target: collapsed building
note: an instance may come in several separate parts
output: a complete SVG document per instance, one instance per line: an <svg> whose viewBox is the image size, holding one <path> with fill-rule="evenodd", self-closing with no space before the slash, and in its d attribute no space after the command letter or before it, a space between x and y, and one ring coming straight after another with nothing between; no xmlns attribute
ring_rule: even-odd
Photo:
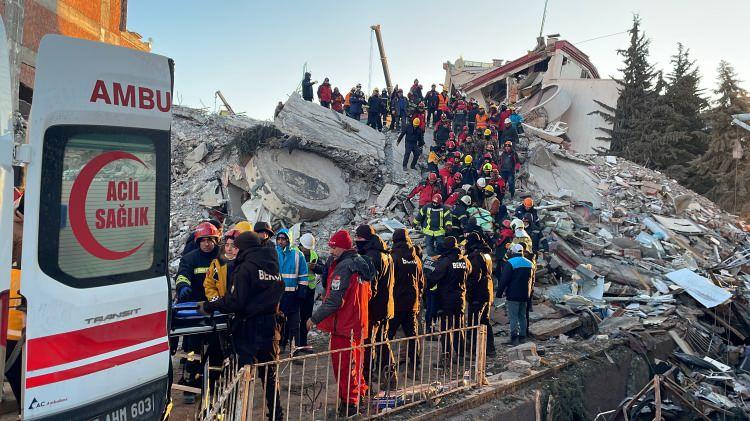
<svg viewBox="0 0 750 421"><path fill-rule="evenodd" d="M592 153L606 150L610 147L607 142L598 138L602 137L601 128L608 129L612 126L594 111L602 109L595 101L615 108L619 94L617 82L612 79L602 79L589 57L570 42L553 37L539 38L535 49L512 61L496 60L491 63L470 62L459 59L455 63L447 62L443 66L446 72L445 87L452 91L460 91L487 108L491 104L516 104L517 110L525 119L524 128L537 136L556 143L566 142L572 150L581 153Z"/></svg>

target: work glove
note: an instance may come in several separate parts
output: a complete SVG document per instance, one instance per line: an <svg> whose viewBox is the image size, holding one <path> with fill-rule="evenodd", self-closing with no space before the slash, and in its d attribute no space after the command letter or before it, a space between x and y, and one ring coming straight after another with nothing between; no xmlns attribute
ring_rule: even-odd
<svg viewBox="0 0 750 421"><path fill-rule="evenodd" d="M210 314L205 308L205 302L201 301L202 302L198 302L197 305L198 306L197 311L201 314L206 315L210 315Z"/></svg>
<svg viewBox="0 0 750 421"><path fill-rule="evenodd" d="M178 302L184 302L188 300L192 294L192 290L191 286L182 284L179 288L178 287L177 294Z"/></svg>

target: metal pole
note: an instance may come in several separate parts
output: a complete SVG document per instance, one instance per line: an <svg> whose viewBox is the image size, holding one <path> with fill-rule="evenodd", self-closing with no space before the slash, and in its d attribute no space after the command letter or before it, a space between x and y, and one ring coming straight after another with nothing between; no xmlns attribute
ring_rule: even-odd
<svg viewBox="0 0 750 421"><path fill-rule="evenodd" d="M389 95L392 93L393 85L392 85L390 73L388 65L381 33L379 24L371 26L371 28L375 33L381 59L383 70L387 88Z"/></svg>
<svg viewBox="0 0 750 421"><path fill-rule="evenodd" d="M546 18L547 10L548 0L545 0L544 10L541 25L539 35L539 37L542 37L543 30Z"/></svg>

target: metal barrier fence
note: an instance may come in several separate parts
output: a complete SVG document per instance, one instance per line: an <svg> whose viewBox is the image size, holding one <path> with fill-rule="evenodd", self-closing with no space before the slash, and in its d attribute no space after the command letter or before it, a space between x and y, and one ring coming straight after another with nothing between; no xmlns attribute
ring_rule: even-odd
<svg viewBox="0 0 750 421"><path fill-rule="evenodd" d="M355 410L361 419L376 419L450 394L485 384L487 327L483 325L466 326L457 318L444 321L442 330L436 327L432 333L375 342L246 366L225 365L222 374L202 400L202 409L195 417L201 420L323 420L344 418ZM358 387L347 387L347 401L357 400L348 413L341 413L339 406L341 399L336 379L340 379L350 386L358 381L354 361L349 367L343 367L350 356L361 358L368 354L373 356L363 363L363 375L366 384L359 399L352 399L351 390ZM389 357L387 347L392 350L393 358ZM458 328L450 325L452 320L456 321ZM273 370L277 375L273 381Z"/></svg>

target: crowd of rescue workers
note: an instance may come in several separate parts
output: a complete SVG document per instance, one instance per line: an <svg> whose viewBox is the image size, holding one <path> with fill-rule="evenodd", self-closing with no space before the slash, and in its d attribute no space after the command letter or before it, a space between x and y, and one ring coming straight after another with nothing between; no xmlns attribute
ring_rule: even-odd
<svg viewBox="0 0 750 421"><path fill-rule="evenodd" d="M366 107L368 125L382 131L385 122L391 130L399 130L398 144L405 140L404 170L416 169L425 144L425 130L432 129L434 141L426 160L427 177L408 194L408 199L417 198L419 207L410 223L422 234L423 247L412 242L409 229L395 229L390 247L369 224L359 225L354 232L341 229L327 239L329 257L316 253L316 238L308 231L295 240L288 229L274 230L269 223L241 221L228 228L214 219L199 223L184 247L175 284L177 303L197 302L200 313L218 312L235 315L231 324L233 354L240 365L277 361L285 348L292 356L314 352L307 339L313 328L330 334L331 362L339 387L339 416L355 415L371 382L393 382L396 359L387 341L396 338L400 329L404 337L440 332L453 328L483 324L487 327L486 353L490 358L496 354L490 318L494 299L505 296L505 308L509 322L510 346L526 341L537 255L546 247L531 197L515 198L515 178L521 166L516 150L523 120L510 105L491 105L489 112L458 92L437 91L435 85L424 95L417 79L405 97L397 85L391 94L375 89L367 101L358 84L345 97L325 79L316 92L321 105L358 120ZM184 336L182 346L185 354L207 352L209 362L230 357L214 335ZM283 418L274 365L261 365L257 376L263 379L270 417ZM462 331L449 335L437 335L444 358L457 357L465 349ZM201 387L202 362L183 358L183 385ZM406 355L411 365L418 368L422 361L419 341L409 341ZM302 82L303 99L313 101L313 82L308 72ZM185 391L185 402L194 402L194 394Z"/></svg>

